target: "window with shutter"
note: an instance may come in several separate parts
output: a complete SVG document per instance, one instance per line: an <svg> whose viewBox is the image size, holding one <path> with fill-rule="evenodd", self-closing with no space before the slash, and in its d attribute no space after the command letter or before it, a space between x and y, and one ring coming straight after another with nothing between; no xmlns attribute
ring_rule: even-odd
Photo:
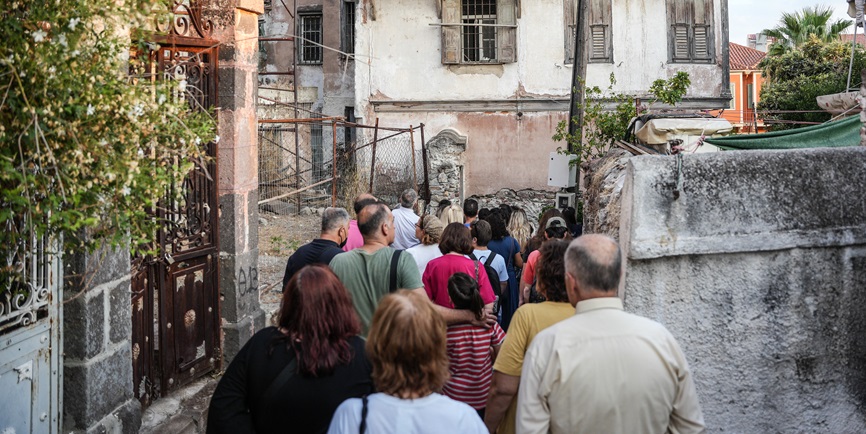
<svg viewBox="0 0 866 434"><path fill-rule="evenodd" d="M713 0L666 0L667 16L669 27L669 58L671 63L712 63L714 55L713 8Z"/></svg>
<svg viewBox="0 0 866 434"><path fill-rule="evenodd" d="M441 0L442 64L481 63L510 63L516 61L516 0Z"/></svg>
<svg viewBox="0 0 866 434"><path fill-rule="evenodd" d="M586 11L586 17L588 29L586 45L589 63L613 63L611 36L611 15L612 2L608 0L589 0ZM564 0L565 63L574 64L574 49L576 33L577 8L578 0Z"/></svg>

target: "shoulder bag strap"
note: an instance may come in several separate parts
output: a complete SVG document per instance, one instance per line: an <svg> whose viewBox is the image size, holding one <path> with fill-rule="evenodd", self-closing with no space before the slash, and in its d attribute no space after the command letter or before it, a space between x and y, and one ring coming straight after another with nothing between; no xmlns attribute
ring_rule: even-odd
<svg viewBox="0 0 866 434"><path fill-rule="evenodd" d="M266 391L265 391L260 400L261 403L273 402L277 392L280 390L295 373L297 365L297 358L293 351L293 355L291 360L272 382Z"/></svg>
<svg viewBox="0 0 866 434"><path fill-rule="evenodd" d="M402 250L396 250L392 256L390 268L390 278L389 293L394 293L397 289L398 263Z"/></svg>
<svg viewBox="0 0 866 434"><path fill-rule="evenodd" d="M361 423L360 421L359 434L365 434L366 430L366 422L368 410L368 396L366 395L362 397Z"/></svg>
<svg viewBox="0 0 866 434"><path fill-rule="evenodd" d="M475 279L477 283L479 279L479 261L475 260L474 263ZM480 288L480 281L478 284Z"/></svg>

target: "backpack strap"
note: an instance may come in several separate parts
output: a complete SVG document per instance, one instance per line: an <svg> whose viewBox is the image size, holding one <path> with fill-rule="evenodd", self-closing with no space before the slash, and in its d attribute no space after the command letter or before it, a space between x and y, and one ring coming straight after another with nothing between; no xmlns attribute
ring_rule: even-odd
<svg viewBox="0 0 866 434"><path fill-rule="evenodd" d="M496 254L496 253L491 251L490 255L488 257L485 261L484 265L487 266L492 266L493 259L495 258Z"/></svg>
<svg viewBox="0 0 866 434"><path fill-rule="evenodd" d="M397 291L397 281L398 263L402 250L395 250L392 256L390 268L390 272L389 293L393 293Z"/></svg>
<svg viewBox="0 0 866 434"><path fill-rule="evenodd" d="M365 434L366 430L366 422L368 410L368 395L362 396L361 423L360 421L359 432L361 434Z"/></svg>

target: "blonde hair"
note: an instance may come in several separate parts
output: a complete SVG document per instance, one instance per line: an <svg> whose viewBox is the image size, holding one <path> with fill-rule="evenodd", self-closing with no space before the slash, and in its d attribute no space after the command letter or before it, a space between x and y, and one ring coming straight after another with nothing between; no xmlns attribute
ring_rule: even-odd
<svg viewBox="0 0 866 434"><path fill-rule="evenodd" d="M378 391L394 396L398 396L403 393L426 395L440 390L449 378L448 359L446 349L446 323L427 298L413 291L403 290L382 297L374 316L366 345L367 354L372 366L372 379Z"/></svg>
<svg viewBox="0 0 866 434"><path fill-rule="evenodd" d="M526 246L532 235L531 232L531 226L528 221L525 212L521 209L517 207L512 213L507 229L510 234L519 244L521 251L525 251Z"/></svg>
<svg viewBox="0 0 866 434"><path fill-rule="evenodd" d="M440 217L444 227L451 223L457 223L464 224L464 214L462 209L459 205L453 204L445 209L444 209Z"/></svg>

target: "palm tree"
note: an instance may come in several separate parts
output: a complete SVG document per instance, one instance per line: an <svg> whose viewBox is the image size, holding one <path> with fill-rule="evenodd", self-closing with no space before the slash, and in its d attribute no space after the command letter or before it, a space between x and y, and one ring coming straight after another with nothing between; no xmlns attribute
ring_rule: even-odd
<svg viewBox="0 0 866 434"><path fill-rule="evenodd" d="M823 41L828 42L838 39L839 35L852 24L852 20L841 19L830 23L834 11L828 6L817 5L813 7L807 7L800 11L792 13L783 13L779 25L772 29L766 29L762 32L767 36L776 38L776 42L771 45L769 54L781 54L792 48L797 47L811 38L815 37Z"/></svg>

